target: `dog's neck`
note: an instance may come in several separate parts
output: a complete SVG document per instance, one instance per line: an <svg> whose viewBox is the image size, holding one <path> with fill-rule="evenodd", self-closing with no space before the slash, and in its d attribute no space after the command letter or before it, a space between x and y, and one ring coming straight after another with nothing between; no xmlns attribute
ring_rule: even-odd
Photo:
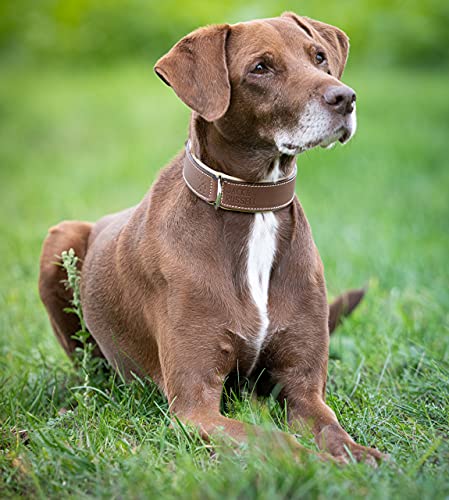
<svg viewBox="0 0 449 500"><path fill-rule="evenodd" d="M259 145L259 147L251 147L242 143L227 140L213 123L208 122L195 113L193 113L190 125L190 138L192 146L192 152L204 163L214 170L242 179L248 182L275 181L292 173L297 159L293 156L282 155L270 145Z"/></svg>

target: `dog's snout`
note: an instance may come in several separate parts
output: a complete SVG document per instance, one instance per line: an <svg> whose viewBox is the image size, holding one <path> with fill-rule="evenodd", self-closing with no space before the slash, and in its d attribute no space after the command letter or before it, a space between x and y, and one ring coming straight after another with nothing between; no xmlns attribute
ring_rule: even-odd
<svg viewBox="0 0 449 500"><path fill-rule="evenodd" d="M350 87L338 85L340 86L331 86L326 89L323 96L326 103L335 111L340 114L345 115L353 112L356 99L356 95L353 89L350 88Z"/></svg>

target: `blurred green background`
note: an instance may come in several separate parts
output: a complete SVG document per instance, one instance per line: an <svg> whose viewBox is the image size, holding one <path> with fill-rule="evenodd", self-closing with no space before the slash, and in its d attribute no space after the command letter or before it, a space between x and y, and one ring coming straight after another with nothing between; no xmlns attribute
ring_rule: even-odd
<svg viewBox="0 0 449 500"><path fill-rule="evenodd" d="M278 15L284 10L293 10L337 25L349 33L353 43L353 57L358 62L365 59L404 65L431 67L449 63L449 3L442 0L361 0L320 1L304 0L299 2L280 0L264 0L243 2L236 0L213 2L190 0L168 0L164 1L144 0L3 0L0 4L0 47L4 57L31 58L40 64L47 60L94 61L99 64L120 58L130 59L140 56L150 59L162 53L182 35L201 25L209 23L234 22Z"/></svg>
<svg viewBox="0 0 449 500"><path fill-rule="evenodd" d="M141 499L143 491L180 498L271 498L326 497L341 498L448 498L449 437L449 268L447 261L449 250L449 170L447 150L449 135L449 1L354 0L226 2L115 0L11 0L0 1L0 342L0 496L17 495L49 497L92 495ZM187 32L206 23L232 22L276 15L287 9L339 26L349 34L352 43L349 64L342 79L358 91L358 133L347 147L312 151L299 157L297 191L309 219L324 263L330 296L347 288L370 283L370 292L361 307L341 328L332 340L328 400L347 430L363 444L373 444L392 455L400 468L386 467L375 473L362 468L332 469L331 465L303 468L269 461L269 473L256 457L245 474L238 458L224 470L210 462L208 455L179 442L158 410L164 403L147 391L145 398L133 387L113 396L119 405L92 397L86 408L79 404L79 379L55 339L36 291L40 247L48 227L64 219L93 219L138 203L165 164L180 150L187 135L189 111L152 72L153 63ZM244 405L229 414L250 422L264 420L249 398ZM30 440L23 444L14 429L27 429ZM75 411L60 414L61 406Z"/></svg>

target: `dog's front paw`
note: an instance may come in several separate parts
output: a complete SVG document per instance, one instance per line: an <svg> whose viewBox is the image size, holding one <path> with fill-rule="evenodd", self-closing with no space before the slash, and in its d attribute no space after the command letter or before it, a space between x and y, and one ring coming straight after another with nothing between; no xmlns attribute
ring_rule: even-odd
<svg viewBox="0 0 449 500"><path fill-rule="evenodd" d="M359 462L364 462L376 468L380 462L388 459L388 455L382 453L376 449L359 445L353 441L350 443L345 443L343 446L343 454L339 455L339 459L344 457L348 463L352 460Z"/></svg>
<svg viewBox="0 0 449 500"><path fill-rule="evenodd" d="M320 447L334 457L340 462L349 463L353 460L359 462L363 462L376 467L380 462L388 459L388 456L373 448L366 447L355 443L347 433L337 424L332 424L323 428L317 437L317 442Z"/></svg>

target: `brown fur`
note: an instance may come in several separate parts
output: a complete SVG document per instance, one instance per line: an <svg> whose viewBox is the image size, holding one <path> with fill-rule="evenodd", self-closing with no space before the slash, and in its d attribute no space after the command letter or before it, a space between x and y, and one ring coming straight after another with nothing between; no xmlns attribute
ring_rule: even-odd
<svg viewBox="0 0 449 500"><path fill-rule="evenodd" d="M171 410L183 421L195 424L205 437L222 430L238 441L247 439L249 426L220 415L220 401L224 379L237 369L245 375L256 360L254 344L260 325L259 313L249 293L246 275L246 246L254 215L213 209L190 192L182 178L183 151L163 171L139 206L105 217L95 224L66 221L50 231L41 258L40 292L58 338L69 355L75 346L69 336L77 329L72 318L60 312L68 298L61 284L61 271L52 264L55 255L72 246L84 260L82 272L82 300L86 323L101 352L114 367L128 377L133 372L153 378L167 397ZM295 157L279 153L272 141L274 127L291 127L311 98L319 98L331 86L339 86L348 51L347 36L337 28L289 13L279 18L203 28L184 38L156 64L155 70L193 110L190 132L194 153L212 168L256 183L271 173L276 157L284 175L292 170ZM271 383L282 386L280 398L287 401L291 426L312 428L319 446L340 460L346 460L348 450L358 460L374 461L382 456L378 451L357 445L340 426L332 410L325 404L329 335L329 324L333 329L341 316L357 304L353 299L344 310L344 299L338 299L329 316L323 267L303 210L297 198L292 204L276 213L278 224L277 249L271 273L268 304L270 327L253 375L264 369ZM247 70L261 50L277 70L266 78L256 77ZM326 51L328 62L318 68L313 60L318 49ZM300 449L291 435L279 434L280 440Z"/></svg>

